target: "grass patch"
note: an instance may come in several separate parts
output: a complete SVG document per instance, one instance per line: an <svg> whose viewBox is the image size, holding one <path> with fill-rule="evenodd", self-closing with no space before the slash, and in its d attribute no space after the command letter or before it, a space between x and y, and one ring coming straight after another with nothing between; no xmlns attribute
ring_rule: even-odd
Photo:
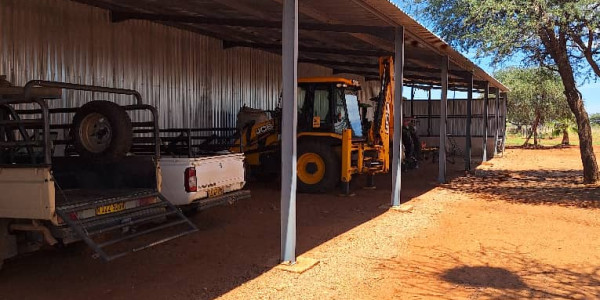
<svg viewBox="0 0 600 300"><path fill-rule="evenodd" d="M509 133L507 136L506 143L507 146L522 146L524 143L526 138L520 134L513 134ZM539 139L539 144L543 146L554 146L559 145L562 141L562 135L555 137L549 137L549 134L545 134L544 137ZM597 145L600 146L600 125L593 125L592 127L593 145ZM577 133L574 131L569 131L570 143L572 145L579 145L579 141ZM533 139L532 137L528 143L533 143Z"/></svg>

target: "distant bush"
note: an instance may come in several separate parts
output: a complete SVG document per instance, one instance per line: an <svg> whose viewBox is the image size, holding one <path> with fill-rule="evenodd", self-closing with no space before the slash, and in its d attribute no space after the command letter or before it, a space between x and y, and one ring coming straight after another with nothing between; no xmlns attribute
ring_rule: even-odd
<svg viewBox="0 0 600 300"><path fill-rule="evenodd" d="M600 113L595 113L590 116L590 123L594 124L595 125L600 125Z"/></svg>

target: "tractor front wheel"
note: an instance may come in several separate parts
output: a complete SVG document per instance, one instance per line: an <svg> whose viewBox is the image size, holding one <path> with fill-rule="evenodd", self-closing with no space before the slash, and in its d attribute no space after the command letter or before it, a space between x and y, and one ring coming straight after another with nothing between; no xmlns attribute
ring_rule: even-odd
<svg viewBox="0 0 600 300"><path fill-rule="evenodd" d="M300 142L298 148L297 173L297 187L299 192L308 193L324 193L333 190L339 182L341 169L340 164L340 160L331 146L326 143L319 143L311 141L309 142Z"/></svg>

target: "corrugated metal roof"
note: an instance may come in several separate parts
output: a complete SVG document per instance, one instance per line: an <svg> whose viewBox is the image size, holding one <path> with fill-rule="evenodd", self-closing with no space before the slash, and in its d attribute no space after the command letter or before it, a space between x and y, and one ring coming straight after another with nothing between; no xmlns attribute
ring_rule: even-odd
<svg viewBox="0 0 600 300"><path fill-rule="evenodd" d="M439 84L439 70L442 55L448 55L451 62L450 70L473 72L475 81L486 81L505 92L507 88L439 37L430 31L388 0L299 0L300 24L317 25L367 26L384 28L379 32L362 33L352 32L338 32L301 28L299 61L312 62L331 68L338 73L355 73L371 79L378 76L377 56L393 53L393 41L390 37L391 30L398 25L404 26L407 34L405 80L409 83ZM117 13L142 13L152 15L171 16L168 20L154 20L159 22L223 40L225 47L245 47L258 48L275 53L280 53L281 31L278 26L233 26L224 24L228 20L235 20L263 22L263 25L281 21L282 5L283 0L177 0L167 1L145 0L75 0L104 8ZM211 18L224 21L220 24L214 23L181 22L181 18ZM451 73L450 81L461 81L461 76Z"/></svg>

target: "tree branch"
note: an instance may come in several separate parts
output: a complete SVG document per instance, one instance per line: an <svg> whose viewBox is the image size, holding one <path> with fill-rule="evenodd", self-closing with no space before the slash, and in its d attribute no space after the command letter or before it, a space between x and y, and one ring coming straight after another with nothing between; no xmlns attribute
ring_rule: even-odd
<svg viewBox="0 0 600 300"><path fill-rule="evenodd" d="M593 39L594 38L592 36L588 42L589 47L588 47L580 36L570 32L571 37L576 44L578 45L587 61L592 68L595 74L599 77L600 77L600 65L594 60L592 51L591 47Z"/></svg>

